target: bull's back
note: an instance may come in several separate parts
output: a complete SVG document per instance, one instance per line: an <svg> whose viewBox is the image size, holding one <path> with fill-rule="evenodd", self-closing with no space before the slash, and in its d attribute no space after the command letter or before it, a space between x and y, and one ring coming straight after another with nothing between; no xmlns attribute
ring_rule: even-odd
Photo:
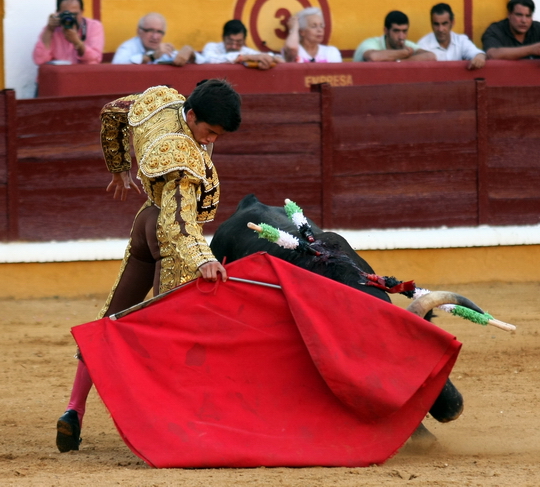
<svg viewBox="0 0 540 487"><path fill-rule="evenodd" d="M360 280L358 270L369 273L373 273L373 269L361 258L341 235L331 232L324 232L316 225L308 219L316 240L324 244L339 259L325 260L318 257L283 248L276 244L260 238L256 232L248 228L247 224L251 222L256 224L265 223L295 236L301 238L295 225L288 218L283 208L264 205L253 195L247 195L239 204L234 214L218 227L210 245L215 257L221 262L232 262L251 254L263 251L303 268L342 283L369 293L385 300L389 300L385 292L379 289L367 287L359 284Z"/></svg>
<svg viewBox="0 0 540 487"><path fill-rule="evenodd" d="M226 257L228 263L260 251L266 251L271 254L283 258L292 251L283 249L277 245L259 237L257 233L247 227L248 223L265 223L297 236L299 236L295 226L287 217L283 208L267 206L261 203L252 193L242 199L235 212L230 218L220 225L215 233L210 246L216 258L221 261Z"/></svg>

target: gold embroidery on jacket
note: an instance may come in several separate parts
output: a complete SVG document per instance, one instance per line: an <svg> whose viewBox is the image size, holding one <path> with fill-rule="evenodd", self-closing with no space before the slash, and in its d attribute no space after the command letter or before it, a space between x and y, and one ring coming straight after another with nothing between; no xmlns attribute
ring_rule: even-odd
<svg viewBox="0 0 540 487"><path fill-rule="evenodd" d="M108 169L112 172L121 172L131 168L129 138L131 129L135 153L139 166L138 176L150 201L160 208L156 231L161 257L160 293L195 278L198 267L207 262L216 260L210 250L202 233L202 224L214 219L220 196L218 174L205 147L196 142L182 114L185 98L175 90L165 87L152 87L142 94L121 98L106 105L102 111L102 146ZM126 252L125 263L129 254L129 245ZM104 309L111 303L109 298Z"/></svg>
<svg viewBox="0 0 540 487"><path fill-rule="evenodd" d="M129 112L128 117L130 125L134 127L139 125L145 122L159 111L179 102L184 103L185 97L177 92L177 90L163 86L155 86L148 89L140 95L138 95L136 100L132 105Z"/></svg>
<svg viewBox="0 0 540 487"><path fill-rule="evenodd" d="M207 262L216 261L202 233L201 225L196 223L197 215L197 208L194 204L196 191L200 181L187 173L174 172L167 175L168 180L163 188L162 205L157 224L157 236L161 256L160 293L166 291L195 278L198 267Z"/></svg>
<svg viewBox="0 0 540 487"><path fill-rule="evenodd" d="M132 95L115 100L105 105L101 112L101 141L102 149L107 167L110 172L114 173L126 171L131 168L131 161L129 135L129 130L127 118L128 111L137 95Z"/></svg>

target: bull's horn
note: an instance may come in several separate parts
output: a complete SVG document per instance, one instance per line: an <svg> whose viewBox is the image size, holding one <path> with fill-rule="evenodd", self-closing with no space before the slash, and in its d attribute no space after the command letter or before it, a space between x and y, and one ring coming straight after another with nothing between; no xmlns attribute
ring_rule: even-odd
<svg viewBox="0 0 540 487"><path fill-rule="evenodd" d="M435 291L427 294L423 295L416 299L408 306L407 310L419 316L424 317L429 311L438 306L445 304L457 304L473 310L483 314L483 310L470 300L458 294L445 291Z"/></svg>
<svg viewBox="0 0 540 487"><path fill-rule="evenodd" d="M508 323L506 323L494 318L488 320L488 324L497 327L506 331L512 331L516 330L516 326Z"/></svg>

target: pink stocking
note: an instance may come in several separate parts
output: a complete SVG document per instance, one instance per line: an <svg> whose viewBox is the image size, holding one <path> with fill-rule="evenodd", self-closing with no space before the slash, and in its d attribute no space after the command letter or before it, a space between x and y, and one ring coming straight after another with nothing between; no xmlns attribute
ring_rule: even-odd
<svg viewBox="0 0 540 487"><path fill-rule="evenodd" d="M82 428L82 419L84 415L87 397L89 393L93 383L86 366L82 360L79 360L78 366L69 403L67 409L77 411L80 425Z"/></svg>

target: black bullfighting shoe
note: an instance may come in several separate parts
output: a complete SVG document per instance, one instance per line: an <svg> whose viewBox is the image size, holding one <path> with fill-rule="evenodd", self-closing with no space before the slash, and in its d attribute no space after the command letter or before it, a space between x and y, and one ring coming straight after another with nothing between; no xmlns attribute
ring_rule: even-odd
<svg viewBox="0 0 540 487"><path fill-rule="evenodd" d="M74 410L68 410L58 419L57 426L56 444L60 452L68 452L72 450L79 450L79 446L81 441L80 434L80 425L77 412Z"/></svg>

